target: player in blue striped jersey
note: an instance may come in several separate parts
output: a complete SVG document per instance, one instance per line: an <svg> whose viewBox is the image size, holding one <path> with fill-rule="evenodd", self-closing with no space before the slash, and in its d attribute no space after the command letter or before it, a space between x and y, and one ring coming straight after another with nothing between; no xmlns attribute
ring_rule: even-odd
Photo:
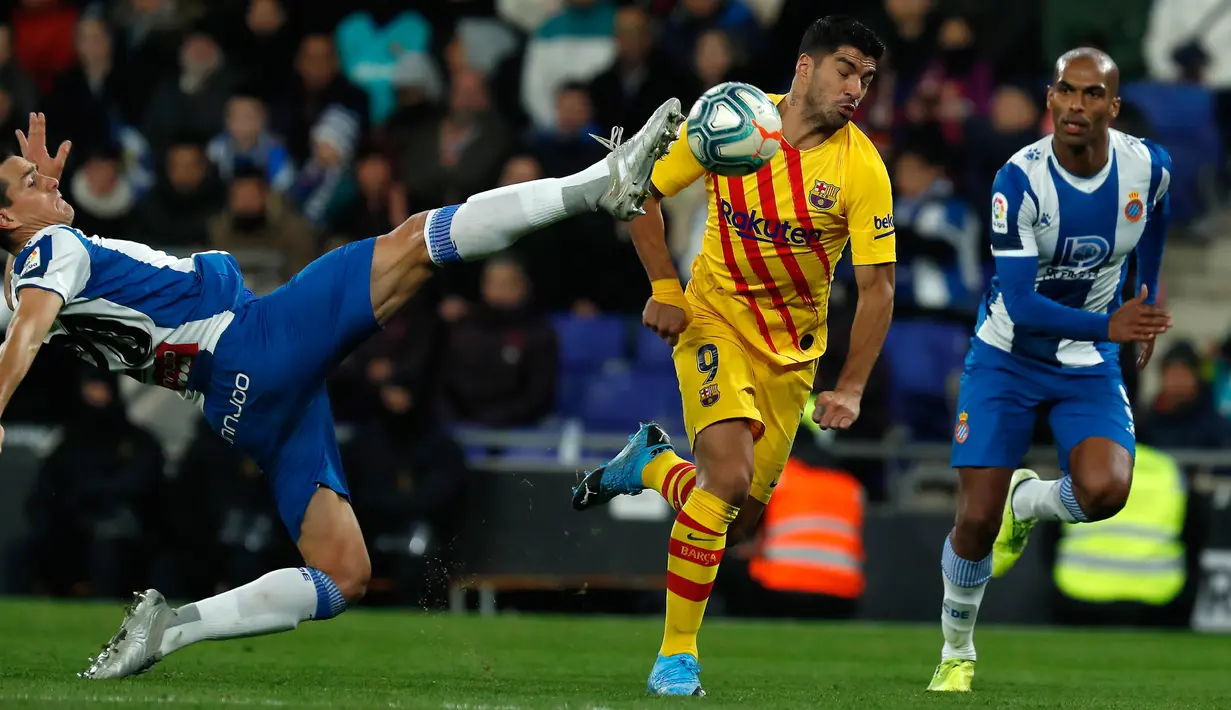
<svg viewBox="0 0 1231 710"><path fill-rule="evenodd" d="M343 246L321 257L272 294L258 298L245 288L237 262L228 254L212 251L180 259L137 243L89 236L71 227L74 211L57 190L68 144L53 157L47 152L44 117L32 114L29 137L17 132L23 153L0 161L0 248L6 250L3 303L12 314L0 352L0 416L44 343L67 347L93 365L175 391L199 404L210 427L258 464L268 477L281 518L304 558L304 567L275 570L244 586L173 610L155 589L138 594L119 631L81 677L92 679L121 678L145 671L167 655L198 641L258 635L294 629L301 621L331 619L363 596L371 571L363 536L351 508L324 381L331 368L396 312L432 273L433 266L495 253L535 229L575 215L601 210L625 222L640 214L653 166L677 135L683 117L678 99L669 99L627 143L614 131L608 157L575 175L508 186L471 196L466 202L415 215L389 233Z"/></svg>
<svg viewBox="0 0 1231 710"><path fill-rule="evenodd" d="M976 657L972 630L988 579L1004 574L1020 555L1037 520L1084 522L1105 519L1120 511L1128 496L1136 448L1133 415L1120 372L1119 344L1141 342L1140 368L1148 363L1156 336L1172 325L1168 313L1154 305L1168 216L1170 159L1163 147L1108 128L1119 111L1119 71L1110 57L1094 49L1075 49L1058 59L1048 97L1055 133L1022 149L998 172L993 185L991 236L996 275L981 307L961 383L950 464L959 469L959 499L956 526L943 545L942 659L928 690L970 691ZM1017 468L1028 450L1039 411L1047 411L1064 477L1045 483L1032 471ZM1132 300L1120 303L1130 254L1136 252L1140 291Z"/></svg>

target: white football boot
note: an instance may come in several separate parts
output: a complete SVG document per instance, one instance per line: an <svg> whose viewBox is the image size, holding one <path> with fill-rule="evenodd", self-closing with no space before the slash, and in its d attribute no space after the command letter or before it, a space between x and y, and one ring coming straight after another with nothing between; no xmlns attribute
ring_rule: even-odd
<svg viewBox="0 0 1231 710"><path fill-rule="evenodd" d="M650 178L655 162L667 153L669 147L676 140L679 128L685 117L679 99L671 98L661 105L651 116L639 131L623 143L623 127L614 127L609 140L590 134L593 138L613 152L606 159L610 171L609 184L606 191L597 201L597 207L622 221L629 221L644 213L642 206L649 195Z"/></svg>
<svg viewBox="0 0 1231 710"><path fill-rule="evenodd" d="M162 660L161 645L167 623L175 618L175 613L167 603L162 594L150 588L144 592L135 593L133 603L127 608L125 618L119 630L105 646L98 656L90 659L90 667L77 675L81 678L98 680L124 678L145 672Z"/></svg>

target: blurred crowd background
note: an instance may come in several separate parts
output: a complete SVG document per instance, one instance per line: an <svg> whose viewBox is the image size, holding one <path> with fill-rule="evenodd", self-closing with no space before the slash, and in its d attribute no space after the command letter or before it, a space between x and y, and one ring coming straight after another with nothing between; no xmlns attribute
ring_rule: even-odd
<svg viewBox="0 0 1231 710"><path fill-rule="evenodd" d="M1174 156L1173 225L1162 292L1179 325L1139 379L1126 348L1125 369L1142 440L1167 451L1223 451L1231 439L1231 350L1220 267L1231 264L1225 237L1229 179L1225 148L1231 129L1231 7L1207 0L1032 0L1000 4L976 0L655 0L350 0L344 3L273 0L10 0L0 23L0 136L11 138L33 110L47 113L49 145L73 141L62 188L86 234L142 241L176 254L217 248L237 255L255 292L269 292L330 247L386 232L410 215L500 185L569 174L604 157L593 138L620 124L634 131L660 101L675 95L687 106L706 88L727 80L747 81L775 93L789 88L802 29L825 13L851 13L879 31L889 50L854 120L879 145L893 181L899 253L897 319L853 430L819 442L835 465L856 475L874 504L901 505L902 477L931 469L951 478L944 457L893 462L843 452L841 444L944 443L951 437L956 380L990 266L986 228L991 179L1009 155L1052 130L1044 100L1054 58L1077 44L1105 47L1122 68L1124 105L1116 128L1161 141ZM422 584L425 549L444 557L479 468L554 465L571 470L611 449L642 420L656 418L681 435L679 396L667 348L638 326L649 287L624 226L598 213L555 225L489 261L444 270L375 338L338 368L330 387L358 512L375 552L401 555L397 586ZM248 580L290 553L257 468L205 429L195 412L162 392L143 391L47 352L7 412L5 423L55 431L25 506L28 533L8 557L10 592L115 596L153 578L170 594L193 595ZM700 185L665 204L670 246L685 279L703 233L705 193ZM830 385L843 364L854 303L849 268L837 272L827 353L816 386ZM558 514L568 516L564 478Z"/></svg>

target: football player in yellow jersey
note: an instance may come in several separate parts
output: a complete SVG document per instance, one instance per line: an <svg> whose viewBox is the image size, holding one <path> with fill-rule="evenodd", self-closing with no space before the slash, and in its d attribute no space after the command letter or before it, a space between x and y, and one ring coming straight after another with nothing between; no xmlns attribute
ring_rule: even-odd
<svg viewBox="0 0 1231 710"><path fill-rule="evenodd" d="M697 634L725 547L750 536L787 460L827 340L826 321L832 271L849 241L859 292L848 357L834 389L819 394L815 420L824 428L846 429L859 417L861 396L891 322L895 279L895 235L890 184L885 166L872 142L850 121L872 80L885 45L873 32L852 18L833 16L817 20L804 34L789 95L773 95L782 118L783 148L760 172L741 178L707 174L684 141L676 141L651 175L653 197L645 203L646 214L631 222L634 244L653 284L643 323L671 343L696 466L675 454L665 433L655 424L644 425L617 457L587 475L574 491L574 507L580 510L650 488L660 493L678 512L669 544L666 626L663 643L647 684L651 694L704 695L699 680ZM705 241L685 293L666 246L659 199L672 196L698 179L706 181L710 205Z"/></svg>

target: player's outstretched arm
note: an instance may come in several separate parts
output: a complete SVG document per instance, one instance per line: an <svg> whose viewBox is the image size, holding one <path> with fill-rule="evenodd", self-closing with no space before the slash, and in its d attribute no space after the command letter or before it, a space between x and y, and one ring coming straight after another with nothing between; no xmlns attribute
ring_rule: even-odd
<svg viewBox="0 0 1231 710"><path fill-rule="evenodd" d="M673 346L687 326L691 319L691 311L683 292L678 273L666 242L665 227L660 203L661 195L652 189L653 196L644 203L643 208L647 213L630 222L630 231L635 248L651 282L652 294L643 312L643 324L652 330Z"/></svg>
<svg viewBox="0 0 1231 710"><path fill-rule="evenodd" d="M874 366L880 354L892 320L896 275L896 264L892 262L854 266L859 295L851 331L849 350L845 364L833 390L820 393L817 398L814 419L822 428L848 429L859 416L861 398Z"/></svg>
<svg viewBox="0 0 1231 710"><path fill-rule="evenodd" d="M23 292L9 327L5 341L0 346L0 418L16 390L28 372L46 336L50 330L63 305L62 297L54 292L36 288L26 288ZM3 443L3 430L0 428L0 447Z"/></svg>

